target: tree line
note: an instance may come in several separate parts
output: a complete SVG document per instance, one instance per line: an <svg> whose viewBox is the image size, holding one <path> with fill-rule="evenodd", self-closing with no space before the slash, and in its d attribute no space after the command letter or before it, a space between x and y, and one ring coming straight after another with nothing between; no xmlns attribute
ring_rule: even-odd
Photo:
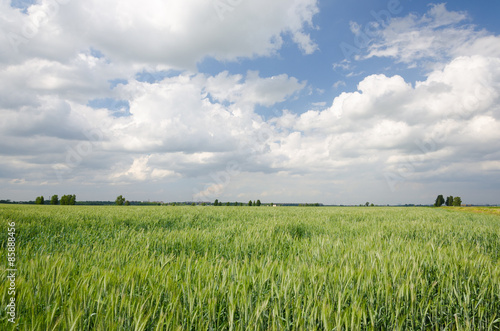
<svg viewBox="0 0 500 331"><path fill-rule="evenodd" d="M218 200L216 198L212 205L215 206L245 206L243 205L252 206L261 206L262 204L260 200L256 200L256 201L249 200L249 202L245 204L241 202L227 202L223 203L223 202ZM115 199L115 204L119 206L124 206L122 205L128 206L132 204L121 195L120 195ZM181 205L186 205L183 203L178 203L172 202L174 203L167 203L169 204L168 205L172 205L174 206L178 204ZM206 203L204 202L200 204L203 206L210 205L210 203ZM192 202L189 204L193 206L197 205L196 203ZM151 203L155 205L160 205L160 203ZM268 206L273 206L274 204L272 203ZM167 204L163 204L163 205L167 205Z"/></svg>
<svg viewBox="0 0 500 331"><path fill-rule="evenodd" d="M59 205L57 204L66 205L76 205L76 195L72 194L74 195L64 195L59 199L59 195L54 195L50 198L49 203L52 205ZM45 204L45 200L43 196L40 196L35 199L35 204Z"/></svg>
<svg viewBox="0 0 500 331"><path fill-rule="evenodd" d="M462 205L462 201L460 197L456 196L458 197L449 196L445 199L443 195L438 195L434 204L435 207L439 207L443 205L444 204L447 206L460 206Z"/></svg>
<svg viewBox="0 0 500 331"><path fill-rule="evenodd" d="M232 203L230 202L226 202L225 204L220 201L217 199L216 198L212 206L224 206L222 205L229 206L243 206L244 204L245 203L237 202ZM245 205L252 206L261 206L262 204L260 200L255 201L249 200L249 202Z"/></svg>

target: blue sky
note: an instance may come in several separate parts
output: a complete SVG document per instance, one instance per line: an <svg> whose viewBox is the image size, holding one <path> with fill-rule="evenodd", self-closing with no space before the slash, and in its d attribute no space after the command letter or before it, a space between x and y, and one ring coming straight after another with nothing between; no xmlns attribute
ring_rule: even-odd
<svg viewBox="0 0 500 331"><path fill-rule="evenodd" d="M498 146L500 127L500 28L497 17L500 3L491 0L442 2L408 0L360 1L275 0L231 1L219 0L120 2L90 0L85 2L0 1L0 83L1 140L0 147L0 199L31 200L39 195L74 194L81 200L112 200L120 194L131 200L186 201L227 201L320 202L328 204L357 204L369 201L379 204L432 203L437 194L461 196L465 203L499 203L500 157Z"/></svg>

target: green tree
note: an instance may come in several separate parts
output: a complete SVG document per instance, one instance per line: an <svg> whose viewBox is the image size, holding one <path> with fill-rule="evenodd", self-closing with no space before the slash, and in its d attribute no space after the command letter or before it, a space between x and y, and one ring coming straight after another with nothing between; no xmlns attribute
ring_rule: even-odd
<svg viewBox="0 0 500 331"><path fill-rule="evenodd" d="M261 202L262 201L258 200L257 199L256 206L261 206Z"/></svg>
<svg viewBox="0 0 500 331"><path fill-rule="evenodd" d="M119 195L116 199L115 201L116 205L122 206L123 205L124 205L126 199L121 195Z"/></svg>
<svg viewBox="0 0 500 331"><path fill-rule="evenodd" d="M130 206L130 203L127 199L125 202L125 206Z"/></svg>
<svg viewBox="0 0 500 331"><path fill-rule="evenodd" d="M60 204L63 205L69 205L71 204L71 200L73 196L71 195L63 195L60 200Z"/></svg>
<svg viewBox="0 0 500 331"><path fill-rule="evenodd" d="M44 197L42 196L38 197L37 197L35 201L36 204L44 204Z"/></svg>
<svg viewBox="0 0 500 331"><path fill-rule="evenodd" d="M369 202L366 202L365 205L367 208L369 206Z"/></svg>
<svg viewBox="0 0 500 331"><path fill-rule="evenodd" d="M70 198L69 204L72 205L76 205L76 195L71 195Z"/></svg>
<svg viewBox="0 0 500 331"><path fill-rule="evenodd" d="M446 203L445 201L446 206L453 206L454 197L452 196L448 196L446 199Z"/></svg>
<svg viewBox="0 0 500 331"><path fill-rule="evenodd" d="M443 195L438 195L434 204L435 207L439 207L443 205L445 202Z"/></svg>
<svg viewBox="0 0 500 331"><path fill-rule="evenodd" d="M460 197L454 197L453 202L453 206L460 206L462 205L462 201Z"/></svg>
<svg viewBox="0 0 500 331"><path fill-rule="evenodd" d="M51 197L50 204L52 205L56 205L60 202L59 201L58 195L54 195Z"/></svg>
<svg viewBox="0 0 500 331"><path fill-rule="evenodd" d="M248 206L252 206L252 201L250 200L249 199Z"/></svg>
<svg viewBox="0 0 500 331"><path fill-rule="evenodd" d="M218 206L219 204L219 203L218 199L215 199L214 204L214 206Z"/></svg>

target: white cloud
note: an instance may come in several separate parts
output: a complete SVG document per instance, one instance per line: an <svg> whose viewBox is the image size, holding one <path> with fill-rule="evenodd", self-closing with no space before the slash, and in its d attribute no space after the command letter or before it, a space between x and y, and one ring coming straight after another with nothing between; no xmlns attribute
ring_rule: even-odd
<svg viewBox="0 0 500 331"><path fill-rule="evenodd" d="M351 176L359 169L369 166L374 174L391 174L397 178L398 182L417 183L421 180L441 180L439 174L450 164L454 164L455 173L470 174L470 164L476 162L477 168L487 168L477 154L498 159L496 141L500 141L500 109L497 105L500 100L500 73L498 69L500 59L487 57L475 56L457 58L445 67L430 74L427 79L412 86L399 76L389 77L382 75L369 76L360 82L356 92L342 94L334 99L331 107L321 111L309 111L299 115L286 114L275 122L277 126L290 132L272 152L282 156L282 161L276 163L276 167L290 171L302 171L306 173L343 173L347 167Z"/></svg>
<svg viewBox="0 0 500 331"><path fill-rule="evenodd" d="M13 109L3 108L0 123L5 140L16 139L18 145L15 151L2 147L3 153L18 154L22 151L30 156L24 158L24 163L33 166L22 171L29 173L42 158L47 158L44 167L38 170L42 177L51 178L53 184L61 180L74 182L76 177L85 175L101 182L127 183L132 181L143 182L173 178L198 176L214 171L228 162L235 160L245 167L269 168L269 164L259 164L259 160L251 157L266 149L274 134L273 129L252 111L257 104L270 106L287 98L304 88L305 84L285 75L261 78L257 72L249 72L246 78L223 73L215 77L202 74L183 73L152 84L131 79L128 84L116 86L113 92L116 97L127 100L130 105L130 116L117 118L107 109L93 109L76 101L65 101L62 97L45 95L35 87L34 105ZM233 91L224 95L227 86L233 86L236 81L238 87ZM89 174L103 165L107 167L96 174ZM43 141L43 148L37 147L36 140ZM47 148L53 153L47 155Z"/></svg>
<svg viewBox="0 0 500 331"><path fill-rule="evenodd" d="M135 159L130 167L127 171L120 173L115 174L112 178L119 179L123 177L141 181L147 180L151 171L150 167L148 167L148 163L149 157L145 156L146 157L140 157Z"/></svg>
<svg viewBox="0 0 500 331"><path fill-rule="evenodd" d="M379 25L372 31L373 37L368 45L368 52L364 58L379 57L389 57L412 66L423 61L432 66L462 55L470 56L474 55L495 56L500 55L500 38L492 35L483 30L477 30L476 26L467 23L469 18L467 13L461 12L448 11L445 4L432 5L425 15L419 16L414 13L402 18L396 17L391 19L387 25Z"/></svg>
<svg viewBox="0 0 500 331"><path fill-rule="evenodd" d="M346 85L345 81L340 80L338 81L335 83L334 83L333 87L336 89L342 86L346 86Z"/></svg>
<svg viewBox="0 0 500 331"><path fill-rule="evenodd" d="M23 14L4 1L1 6L3 31L10 31L0 39L1 44L8 49L20 51L2 55L4 60L21 61L26 57L40 57L62 61L78 51L92 47L104 53L111 61L159 65L170 67L195 69L196 63L208 55L223 60L234 60L241 57L266 56L273 54L281 47L283 34L291 33L295 42L308 54L318 48L310 39L305 29L312 25L312 18L318 12L317 0L297 0L291 1L281 0L270 2L262 0L234 2L229 4L222 17L216 7L217 1L194 0L190 1L172 1L148 0L140 3L128 0L119 2L90 0L85 2L73 1L56 1L43 0L27 8L27 14Z"/></svg>
<svg viewBox="0 0 500 331"><path fill-rule="evenodd" d="M133 162L129 169L123 172L119 172L112 174L110 179L113 181L137 181L156 180L163 179L168 177L172 177L179 176L173 171L168 169L156 168L152 168L149 163L151 155L134 158Z"/></svg>
<svg viewBox="0 0 500 331"><path fill-rule="evenodd" d="M412 85L400 76L371 75L359 82L358 91L339 94L328 107L297 114L287 111L267 123L252 111L256 104L273 104L301 90L305 85L286 75L263 78L253 71L244 76L225 73L215 76L185 73L164 79L153 84L132 80L115 88L116 95L129 101L131 117L114 118L106 109L94 109L72 102L67 103L57 98L40 98L42 104L25 110L26 114L4 110L1 122L4 140L16 134L25 136L19 140L19 147L32 152L31 156L3 158L3 172L22 180L7 185L31 185L41 178L48 179L53 164L65 165L65 155L47 154L45 149L38 151L31 143L35 134L41 135L45 146L52 145L52 152L65 149L68 144L78 151L77 143L85 140L81 132L98 125L104 133L83 160L63 174L74 184L77 178L87 178L86 182L114 183L120 187L130 182L146 191L146 185L163 182L188 184L187 194L204 200L219 197L247 199L262 193L279 202L279 193L285 190L290 201L298 200L306 190L311 201L321 201L322 196L338 203L352 202L361 189L370 201L375 201L381 189L387 197L392 195L391 189L406 187L419 191L424 183L458 180L447 175L452 171L461 179L498 173L496 163L500 159L495 142L500 141L500 58L473 56L456 58L442 69L433 71L425 80ZM234 163L241 171L230 174L216 175ZM71 131L81 133L72 138L66 137L65 126L72 122ZM301 192L292 192L293 181L301 184ZM266 87L263 93L256 91L262 86ZM41 174L33 176L34 169ZM313 192L328 192L323 195Z"/></svg>
<svg viewBox="0 0 500 331"><path fill-rule="evenodd" d="M142 83L136 81L119 88L130 103L131 117L123 120L121 126L117 128L116 134L120 137L121 147L132 151L181 151L185 152L216 151L221 152L236 149L241 140L254 134L261 127L262 119L253 112L255 105L259 104L270 106L283 100L290 95L302 89L305 84L298 83L296 79L283 75L267 78L260 78L256 72L249 73L244 81L240 75L232 76L224 72L212 78L201 74L193 75L185 74L165 79L155 84ZM216 101L210 100L209 94L213 96ZM228 106L223 104L229 100Z"/></svg>
<svg viewBox="0 0 500 331"><path fill-rule="evenodd" d="M460 160L473 161L466 154L480 148L482 153L495 154L496 146L487 143L498 140L499 100L498 85L500 81L499 59L475 56L457 58L445 67L430 74L427 79L412 86L399 76L371 75L361 81L356 92L341 94L333 100L331 107L320 110L313 110L297 115L285 111L282 116L266 122L252 111L254 105L278 102L304 85L284 75L276 79L259 77L255 72L245 77L223 73L215 77L198 74L183 74L165 79L154 84L133 81L117 88L120 95L130 101L131 117L111 119L108 112L104 121L111 124L106 130L106 139L101 143L104 150L122 153L130 152L136 155L131 163L126 156L114 160L115 172L109 175L119 181L127 179L144 182L155 179L196 177L202 174L217 173L230 162L235 162L247 172L299 174L307 176L328 174L329 181L339 180L339 174L349 179L356 171L363 172L369 171L381 177L387 172L397 174L410 184L419 180L429 180L445 170L434 169L437 161L446 170L446 165ZM214 181L209 186L200 185L198 194L205 196L219 192L230 192L238 181L232 179L230 186ZM254 92L262 83L270 94ZM154 153L154 157L145 157L146 153ZM84 116L92 116L88 109Z"/></svg>
<svg viewBox="0 0 500 331"><path fill-rule="evenodd" d="M227 101L241 105L257 105L271 106L276 103L284 101L293 94L301 90L306 86L305 82L299 83L297 79L284 74L266 78L259 77L259 73L255 71L248 71L244 84L240 81L244 78L240 75L229 75L226 70L214 77L209 77L206 86L206 91L212 95L216 100L222 102Z"/></svg>
<svg viewBox="0 0 500 331"><path fill-rule="evenodd" d="M293 34L293 41L297 43L301 49L305 54L311 54L315 52L315 51L319 49L318 45L311 40L310 35L304 33L300 31L298 31Z"/></svg>

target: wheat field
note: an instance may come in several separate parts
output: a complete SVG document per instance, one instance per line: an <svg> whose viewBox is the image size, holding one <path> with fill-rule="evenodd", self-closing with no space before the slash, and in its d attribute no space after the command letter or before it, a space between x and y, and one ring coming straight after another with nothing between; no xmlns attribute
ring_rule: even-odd
<svg viewBox="0 0 500 331"><path fill-rule="evenodd" d="M242 207L160 206L156 207L80 206L38 206L0 205L1 232L0 236L2 265L0 291L2 309L8 304L7 257L8 223L16 222L16 326L10 323L4 309L0 321L0 330L390 330L500 330L500 217L439 208L353 207Z"/></svg>

